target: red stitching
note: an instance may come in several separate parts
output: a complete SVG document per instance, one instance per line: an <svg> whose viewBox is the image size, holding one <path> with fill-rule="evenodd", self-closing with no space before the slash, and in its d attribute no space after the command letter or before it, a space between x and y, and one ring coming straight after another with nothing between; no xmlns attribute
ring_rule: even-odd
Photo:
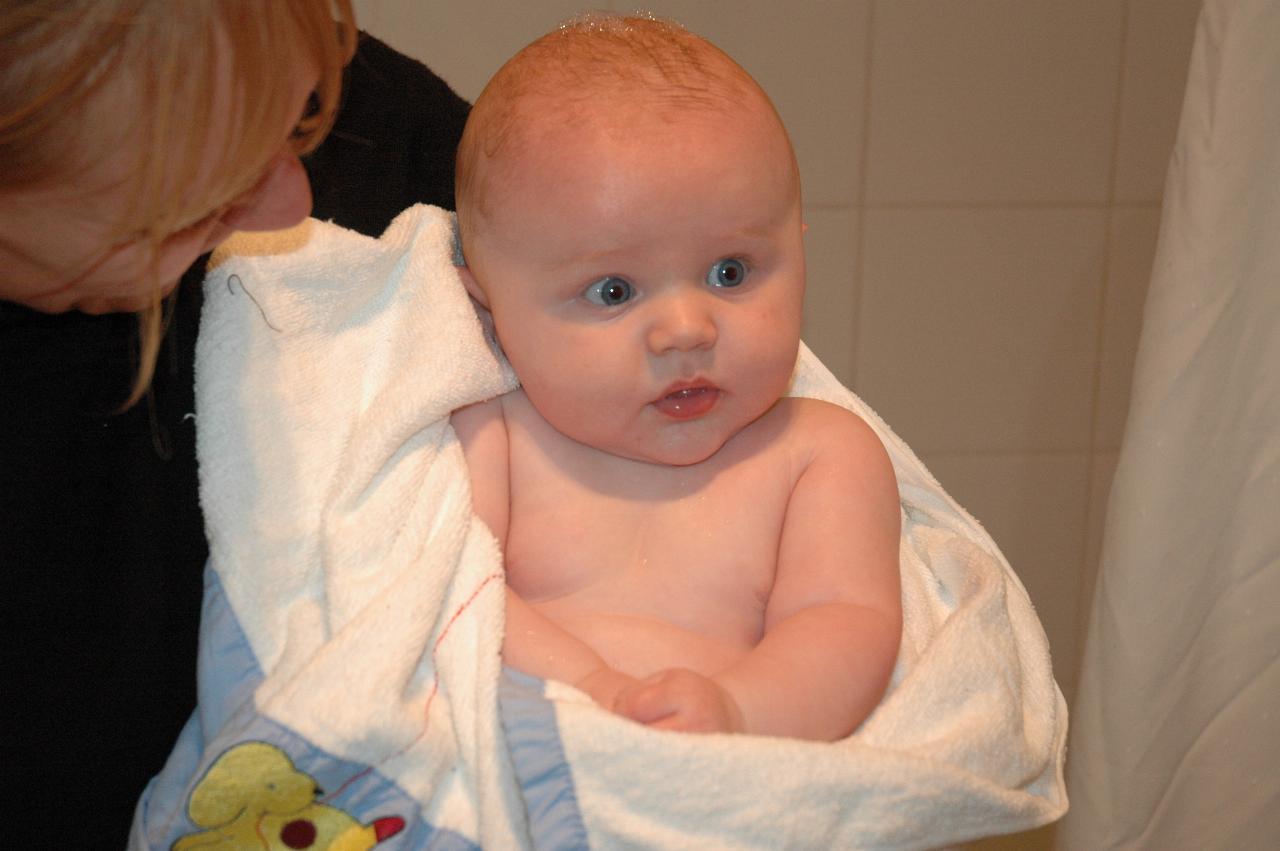
<svg viewBox="0 0 1280 851"><path fill-rule="evenodd" d="M342 794L348 787L363 777L369 774L374 770L374 766L368 766L358 772L346 781L335 791L324 796L321 800L327 802L336 798ZM400 754L395 754L392 756L397 756Z"/></svg>
<svg viewBox="0 0 1280 851"><path fill-rule="evenodd" d="M432 650L433 678L433 685L424 707L424 727L419 739L426 733L429 722L429 709L439 689L439 672L436 663L437 651L456 621L475 600L482 590L493 580L505 580L505 574L495 573L485 578L453 615L438 638Z"/></svg>
<svg viewBox="0 0 1280 851"><path fill-rule="evenodd" d="M439 689L439 674L436 659L439 648L458 619L472 605L483 589L495 580L505 580L505 573L494 573L483 579L467 599L452 615L434 644L432 650L433 682L431 690L424 706L423 717L424 724L421 732L403 748L380 761L380 765L405 753L415 745L425 736L429 723L429 709ZM354 775L346 781L335 791L325 796L322 800L328 801L337 797L351 785L374 770L372 764Z"/></svg>

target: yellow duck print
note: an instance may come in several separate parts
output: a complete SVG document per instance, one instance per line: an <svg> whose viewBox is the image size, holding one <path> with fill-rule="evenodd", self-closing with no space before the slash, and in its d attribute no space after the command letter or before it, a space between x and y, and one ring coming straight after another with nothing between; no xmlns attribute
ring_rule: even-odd
<svg viewBox="0 0 1280 851"><path fill-rule="evenodd" d="M182 837L172 844L171 851L244 851L366 851L404 828L404 820L397 817L379 818L369 824L361 824L344 811L315 801L321 793L312 777L297 770L288 756L280 749L265 742L250 742L235 746L220 756L192 791L188 805L188 816L203 831Z"/></svg>

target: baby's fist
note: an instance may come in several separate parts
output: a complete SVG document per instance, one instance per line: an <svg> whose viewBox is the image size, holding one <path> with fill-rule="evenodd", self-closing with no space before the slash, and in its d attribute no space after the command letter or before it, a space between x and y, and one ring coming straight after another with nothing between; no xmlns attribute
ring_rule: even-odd
<svg viewBox="0 0 1280 851"><path fill-rule="evenodd" d="M614 712L654 728L692 732L741 732L744 728L741 712L731 695L712 679L688 669L667 669L622 690L614 702Z"/></svg>

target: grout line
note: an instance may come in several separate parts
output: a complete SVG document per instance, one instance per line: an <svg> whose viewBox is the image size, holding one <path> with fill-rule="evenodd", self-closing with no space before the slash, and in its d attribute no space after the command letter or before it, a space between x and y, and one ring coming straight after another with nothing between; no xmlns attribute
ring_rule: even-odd
<svg viewBox="0 0 1280 851"><path fill-rule="evenodd" d="M931 459L982 458L992 459L1010 457L1057 458L1080 456L1091 458L1094 453L1086 447L1080 448L1050 449L957 449L940 450L914 449L917 455ZM1098 450L1102 452L1116 450Z"/></svg>
<svg viewBox="0 0 1280 851"><path fill-rule="evenodd" d="M872 211L944 211L999 210L1085 210L1099 211L1113 209L1122 210L1158 210L1161 206L1161 200L1141 201L1080 201L1076 200L1058 201L1047 200L1027 201L993 201L948 202L944 201L856 203L857 209ZM812 209L844 210L849 205L819 202L805 204Z"/></svg>
<svg viewBox="0 0 1280 851"><path fill-rule="evenodd" d="M854 255L852 314L850 318L851 352L849 367L849 387L857 392L860 367L859 346L863 321L863 297L865 274L865 259L866 201L870 159L869 150L873 88L876 0L869 0L865 23L865 50L861 133L857 180L855 192L856 202L855 208L858 212L854 236Z"/></svg>
<svg viewBox="0 0 1280 851"><path fill-rule="evenodd" d="M1132 0L1126 0L1121 9L1118 59L1112 121L1111 154L1107 179L1107 204L1104 219L1101 286L1096 310L1097 322L1092 373L1091 412L1088 440L1089 461L1086 473L1086 494L1083 523L1085 533L1080 556L1081 571L1078 592L1076 620L1076 659L1083 659L1083 653L1092 607L1093 590L1096 586L1098 564L1091 564L1091 540L1103 531L1094 527L1093 500L1098 498L1096 465L1094 461L1102 449L1099 445L1099 425L1102 391L1102 362L1106 340L1106 325L1108 296L1115 282L1111 280L1113 246L1113 226L1115 218L1121 123L1126 80L1126 65ZM1105 518L1105 510L1099 514Z"/></svg>

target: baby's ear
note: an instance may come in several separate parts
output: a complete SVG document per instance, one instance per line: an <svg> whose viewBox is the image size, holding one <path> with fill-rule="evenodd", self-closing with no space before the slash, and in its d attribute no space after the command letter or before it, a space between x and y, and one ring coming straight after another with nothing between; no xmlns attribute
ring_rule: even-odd
<svg viewBox="0 0 1280 851"><path fill-rule="evenodd" d="M470 296L486 310L490 307L483 291L479 286L467 265L462 245L458 216L456 212L451 214L452 242L452 262Z"/></svg>
<svg viewBox="0 0 1280 851"><path fill-rule="evenodd" d="M455 266L465 288L470 296L485 309L489 309L489 303L486 295L469 268L465 266Z"/></svg>

